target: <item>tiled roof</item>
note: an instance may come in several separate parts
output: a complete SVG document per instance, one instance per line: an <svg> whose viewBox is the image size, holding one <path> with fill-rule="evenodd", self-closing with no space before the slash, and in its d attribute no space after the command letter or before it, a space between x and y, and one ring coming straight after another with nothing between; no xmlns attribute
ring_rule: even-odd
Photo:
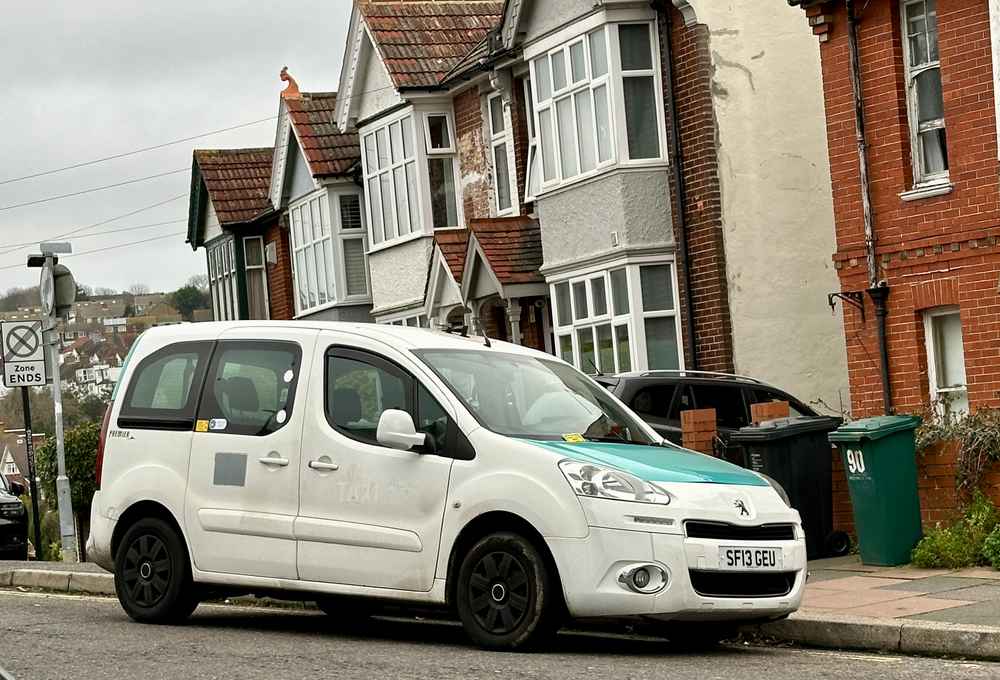
<svg viewBox="0 0 1000 680"><path fill-rule="evenodd" d="M504 2L493 0L359 0L359 8L396 88L437 86L449 71L478 45L502 20Z"/></svg>
<svg viewBox="0 0 1000 680"><path fill-rule="evenodd" d="M537 220L525 217L483 219L470 221L470 228L481 248L491 268L502 285L512 284L545 282L539 270L543 262L540 228Z"/></svg>
<svg viewBox="0 0 1000 680"><path fill-rule="evenodd" d="M269 193L272 164L273 148L250 148L252 149L195 150L193 155L221 224L239 223L250 220L269 207Z"/></svg>
<svg viewBox="0 0 1000 680"><path fill-rule="evenodd" d="M467 252L469 233L467 229L447 229L434 231L435 242L443 254L455 281L460 283L462 279Z"/></svg>
<svg viewBox="0 0 1000 680"><path fill-rule="evenodd" d="M328 92L313 92L285 98L293 126L312 174L317 177L343 175L347 174L353 165L360 162L360 149L358 134L341 134L335 123L334 111L336 102L336 93Z"/></svg>

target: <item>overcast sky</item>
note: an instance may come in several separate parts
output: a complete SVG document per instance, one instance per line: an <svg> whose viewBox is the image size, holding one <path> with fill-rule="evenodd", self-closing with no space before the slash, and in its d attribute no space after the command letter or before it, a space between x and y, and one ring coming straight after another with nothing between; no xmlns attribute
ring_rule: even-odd
<svg viewBox="0 0 1000 680"><path fill-rule="evenodd" d="M123 289L134 283L145 283L155 290L171 290L205 269L204 250L194 253L184 242L192 149L273 146L276 122L272 121L127 158L29 180L3 184L6 180L276 115L281 84L277 74L286 63L303 91L337 90L351 0L287 0L278 4L253 0L40 0L4 4L0 60L4 73L0 93L0 254L22 243L43 240L183 194L170 203L68 237L76 253L163 236L156 241L63 260L82 284ZM23 267L29 248L0 255L0 290L37 284L37 271ZM11 205L180 169L185 171L145 182L26 207L4 209ZM177 223L144 228L137 227L171 220Z"/></svg>

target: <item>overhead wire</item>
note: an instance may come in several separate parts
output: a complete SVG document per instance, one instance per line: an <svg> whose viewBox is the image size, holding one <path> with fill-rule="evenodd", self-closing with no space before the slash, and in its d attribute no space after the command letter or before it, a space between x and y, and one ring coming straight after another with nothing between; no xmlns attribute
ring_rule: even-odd
<svg viewBox="0 0 1000 680"><path fill-rule="evenodd" d="M177 232L126 243L118 244L80 252L63 255L58 256L60 260L72 257L77 257L107 252L113 250L138 245L168 238L174 238L185 234L185 232ZM22 263L0 266L0 271L10 269L24 267Z"/></svg>
<svg viewBox="0 0 1000 680"><path fill-rule="evenodd" d="M21 203L0 206L0 211L5 211L17 208L32 206L40 204L78 196L114 188L138 183L158 178L190 171L190 168L180 168L143 177L131 179L115 183L64 194L53 196Z"/></svg>
<svg viewBox="0 0 1000 680"><path fill-rule="evenodd" d="M180 219L136 225L107 230L102 230L90 233L78 235L76 238L85 238L101 236L129 231L136 231L161 226L180 223L188 221L188 218L180 218ZM38 245L39 240L35 240L14 244L9 244L14 248L26 248Z"/></svg>

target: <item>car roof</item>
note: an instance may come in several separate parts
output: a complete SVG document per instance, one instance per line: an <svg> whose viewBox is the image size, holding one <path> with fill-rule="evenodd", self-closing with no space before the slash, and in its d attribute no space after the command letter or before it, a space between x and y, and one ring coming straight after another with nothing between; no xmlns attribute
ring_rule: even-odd
<svg viewBox="0 0 1000 680"><path fill-rule="evenodd" d="M649 371L636 371L616 374L616 378L633 379L666 379L676 381L686 381L736 383L772 387L762 381L748 376L718 372L689 370L653 370Z"/></svg>
<svg viewBox="0 0 1000 680"><path fill-rule="evenodd" d="M395 347L409 350L436 349L464 350L485 348L486 342L483 336L464 336L439 330L383 324L303 320L289 321L233 321L190 323L155 327L144 332L162 342L208 340L216 340L226 332L235 329L253 329L261 331L261 339L266 339L268 329L308 330L335 331L377 340ZM516 354L529 355L552 360L558 357L530 348L490 338L490 345L493 350Z"/></svg>

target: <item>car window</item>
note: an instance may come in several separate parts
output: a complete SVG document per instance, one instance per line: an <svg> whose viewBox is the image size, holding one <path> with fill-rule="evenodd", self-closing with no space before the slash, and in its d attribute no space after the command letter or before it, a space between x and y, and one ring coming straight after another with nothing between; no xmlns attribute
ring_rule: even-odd
<svg viewBox="0 0 1000 680"><path fill-rule="evenodd" d="M252 342L233 341L221 343L215 354L198 415L198 430L203 431L258 436L266 435L281 429L291 416L300 365L301 351L297 344L288 342Z"/></svg>
<svg viewBox="0 0 1000 680"><path fill-rule="evenodd" d="M695 408L700 409L714 408L716 411L717 425L722 428L737 429L748 425L748 418L744 404L742 391L738 385L730 386L724 385L700 384L691 386L694 394Z"/></svg>
<svg viewBox="0 0 1000 680"><path fill-rule="evenodd" d="M644 387L637 391L632 400L631 407L647 421L659 424L667 424L675 389L674 384L663 384Z"/></svg>
<svg viewBox="0 0 1000 680"><path fill-rule="evenodd" d="M190 342L171 345L148 356L138 365L130 380L119 418L119 424L124 427L161 427L182 428L190 425L193 421L197 393L201 384L212 343Z"/></svg>
<svg viewBox="0 0 1000 680"><path fill-rule="evenodd" d="M413 412L409 397L412 390L411 379L396 367L386 362L334 355L327 358L327 416L335 428L353 438L377 445L377 425L384 410L397 409Z"/></svg>
<svg viewBox="0 0 1000 680"><path fill-rule="evenodd" d="M774 393L764 389L753 389L748 391L749 404L767 403L777 401L789 401L790 413L791 417L800 416L810 416L815 414L805 411L803 405L780 394Z"/></svg>
<svg viewBox="0 0 1000 680"><path fill-rule="evenodd" d="M681 419L680 412L687 410L695 409L693 394L690 385L679 385L676 391L676 395L670 407L666 424L675 427L681 427Z"/></svg>
<svg viewBox="0 0 1000 680"><path fill-rule="evenodd" d="M423 385L419 385L417 391L417 417L415 421L417 431L425 433L432 439L433 451L440 451L445 450L450 417L440 404Z"/></svg>

